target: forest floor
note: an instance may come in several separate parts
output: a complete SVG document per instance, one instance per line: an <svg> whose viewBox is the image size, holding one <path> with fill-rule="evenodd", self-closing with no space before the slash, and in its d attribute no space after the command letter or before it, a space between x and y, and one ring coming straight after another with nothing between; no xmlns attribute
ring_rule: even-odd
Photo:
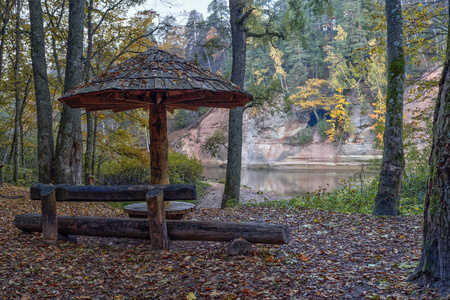
<svg viewBox="0 0 450 300"><path fill-rule="evenodd" d="M421 290L406 281L418 262L420 254L421 232L421 217L403 216L388 218L376 218L370 215L337 213L307 209L289 209L272 206L245 205L222 210L213 208L199 209L189 215L188 219L279 224L286 224L290 226L291 242L287 245L253 245L253 255L229 258L226 251L227 243L172 241L172 251L152 252L148 241L127 239L84 237L78 237L78 243L59 242L57 246L45 246L40 233L23 233L14 227L14 216L18 214L40 212L40 201L30 201L29 189L7 185L0 187L0 298L5 299L188 299L412 299L424 298L437 299L433 291ZM58 214L115 217L127 217L124 213L103 203L64 203L58 203Z"/></svg>

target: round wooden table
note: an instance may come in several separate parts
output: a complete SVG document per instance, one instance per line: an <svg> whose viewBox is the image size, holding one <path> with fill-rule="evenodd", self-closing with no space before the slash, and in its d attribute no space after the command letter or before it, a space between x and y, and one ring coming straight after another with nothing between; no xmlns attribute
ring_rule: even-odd
<svg viewBox="0 0 450 300"><path fill-rule="evenodd" d="M185 202L171 201L170 206L165 208L166 215L166 219L177 220L182 220L185 214L194 210L196 205L189 203ZM142 203L136 203L128 205L124 207L124 212L128 214L132 218L148 218L147 203L145 202Z"/></svg>

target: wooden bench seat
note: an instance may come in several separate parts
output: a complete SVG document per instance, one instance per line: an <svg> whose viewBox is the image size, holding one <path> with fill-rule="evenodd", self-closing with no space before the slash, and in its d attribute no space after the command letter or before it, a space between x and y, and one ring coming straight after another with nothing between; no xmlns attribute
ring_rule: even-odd
<svg viewBox="0 0 450 300"><path fill-rule="evenodd" d="M56 203L62 201L85 202L114 202L137 201L147 201L147 206L148 222L150 230L151 243L153 249L169 249L164 205L163 201L177 200L184 199L192 200L196 199L196 194L195 185L160 185L138 186L85 186L57 185L33 184L30 189L30 195L32 200L41 200L42 214L42 230L44 242L48 244L56 244L58 237L58 225Z"/></svg>

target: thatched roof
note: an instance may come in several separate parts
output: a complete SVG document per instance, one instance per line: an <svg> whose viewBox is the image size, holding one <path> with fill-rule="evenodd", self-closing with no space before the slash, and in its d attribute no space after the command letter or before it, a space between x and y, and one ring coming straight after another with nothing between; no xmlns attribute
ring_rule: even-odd
<svg viewBox="0 0 450 300"><path fill-rule="evenodd" d="M252 101L253 97L235 85L212 72L164 51L153 49L149 50L109 70L85 84L79 85L59 98L60 101L73 108L85 108L89 111L104 110L123 111L143 107L147 107L152 104L164 104L170 109L178 108L195 110L199 107L215 107L232 108L244 105L248 102Z"/></svg>

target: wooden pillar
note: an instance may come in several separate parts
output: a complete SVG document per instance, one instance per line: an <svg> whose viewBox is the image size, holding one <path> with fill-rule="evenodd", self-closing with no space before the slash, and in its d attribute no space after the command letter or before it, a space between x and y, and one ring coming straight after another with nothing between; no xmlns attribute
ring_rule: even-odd
<svg viewBox="0 0 450 300"><path fill-rule="evenodd" d="M55 191L54 187L44 187L41 192L41 198L42 220L42 225L43 239L44 243L51 245L55 245L57 243L58 235L58 224L57 220L56 199Z"/></svg>
<svg viewBox="0 0 450 300"><path fill-rule="evenodd" d="M167 227L165 218L164 195L164 191L149 191L146 195L148 213L151 244L153 250L169 250L169 244L168 240Z"/></svg>
<svg viewBox="0 0 450 300"><path fill-rule="evenodd" d="M151 160L151 175L150 184L154 185L159 184L170 184L169 180L168 161L168 152L167 125L166 106L163 104L159 104L155 105L150 105L149 110L149 122L150 146L149 144Z"/></svg>
<svg viewBox="0 0 450 300"><path fill-rule="evenodd" d="M3 168L5 165L1 163L0 164L0 186L2 186L4 182L3 179Z"/></svg>

